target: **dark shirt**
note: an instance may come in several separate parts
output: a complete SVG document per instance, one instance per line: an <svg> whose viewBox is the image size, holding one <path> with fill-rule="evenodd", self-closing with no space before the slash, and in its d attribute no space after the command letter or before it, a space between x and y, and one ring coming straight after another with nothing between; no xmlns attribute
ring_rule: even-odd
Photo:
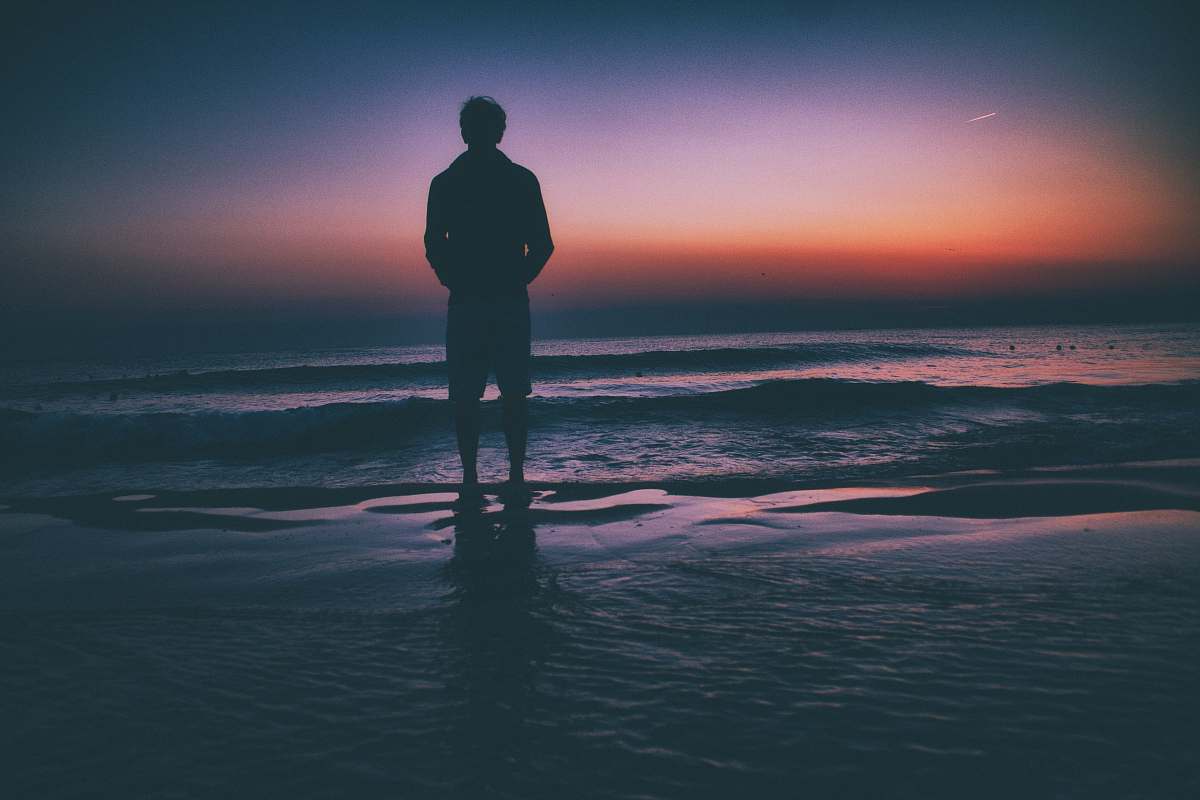
<svg viewBox="0 0 1200 800"><path fill-rule="evenodd" d="M424 239L427 258L442 284L450 289L450 303L505 297L528 297L526 286L538 275L553 249L545 208L536 176L496 149L465 152L431 182Z"/></svg>

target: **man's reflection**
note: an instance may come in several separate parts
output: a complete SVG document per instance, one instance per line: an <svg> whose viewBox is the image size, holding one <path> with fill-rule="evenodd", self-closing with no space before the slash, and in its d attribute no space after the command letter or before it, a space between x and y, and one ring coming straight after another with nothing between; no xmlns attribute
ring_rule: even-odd
<svg viewBox="0 0 1200 800"><path fill-rule="evenodd" d="M458 509L454 520L455 544L447 570L453 601L448 637L451 660L447 683L462 713L455 713L452 744L461 755L463 788L473 792L493 790L508 791L518 788L509 785L515 764L527 764L536 751L533 740L536 731L530 720L539 714L538 674L552 646L553 627L550 620L553 610L548 569L538 556L534 531L527 508L516 502L499 512L485 513L480 509Z"/></svg>

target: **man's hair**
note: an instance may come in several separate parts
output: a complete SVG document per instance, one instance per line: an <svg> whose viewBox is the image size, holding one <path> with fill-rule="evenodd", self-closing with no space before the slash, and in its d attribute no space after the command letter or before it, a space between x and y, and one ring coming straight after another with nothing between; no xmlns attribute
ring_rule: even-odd
<svg viewBox="0 0 1200 800"><path fill-rule="evenodd" d="M472 96L462 105L460 113L460 127L466 144L481 143L499 144L506 127L506 114L500 105L490 96Z"/></svg>

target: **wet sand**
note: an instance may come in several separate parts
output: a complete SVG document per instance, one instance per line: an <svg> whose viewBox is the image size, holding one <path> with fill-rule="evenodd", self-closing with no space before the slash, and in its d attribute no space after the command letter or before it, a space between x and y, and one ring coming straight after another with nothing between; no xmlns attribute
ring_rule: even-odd
<svg viewBox="0 0 1200 800"><path fill-rule="evenodd" d="M456 510L453 493L436 486L162 492L6 501L0 520L1 705L7 710L3 744L13 796L131 795L226 796L231 794L441 797L649 797L814 794L818 796L1187 796L1200 786L1194 723L1200 705L1200 497L1193 463L936 477L881 487L780 486L761 482L539 486L531 506Z"/></svg>

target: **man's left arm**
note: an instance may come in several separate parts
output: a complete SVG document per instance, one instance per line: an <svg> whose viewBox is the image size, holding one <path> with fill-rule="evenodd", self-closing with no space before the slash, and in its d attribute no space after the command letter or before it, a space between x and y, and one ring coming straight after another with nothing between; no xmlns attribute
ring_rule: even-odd
<svg viewBox="0 0 1200 800"><path fill-rule="evenodd" d="M551 237L547 215L539 184L535 176L530 173L530 187L529 218L527 222L525 269L525 283L530 283L539 275L554 250L554 245Z"/></svg>
<svg viewBox="0 0 1200 800"><path fill-rule="evenodd" d="M436 177L430 187L427 206L427 220L424 237L427 260L442 284L448 287L449 273L449 258L445 209L444 190Z"/></svg>

